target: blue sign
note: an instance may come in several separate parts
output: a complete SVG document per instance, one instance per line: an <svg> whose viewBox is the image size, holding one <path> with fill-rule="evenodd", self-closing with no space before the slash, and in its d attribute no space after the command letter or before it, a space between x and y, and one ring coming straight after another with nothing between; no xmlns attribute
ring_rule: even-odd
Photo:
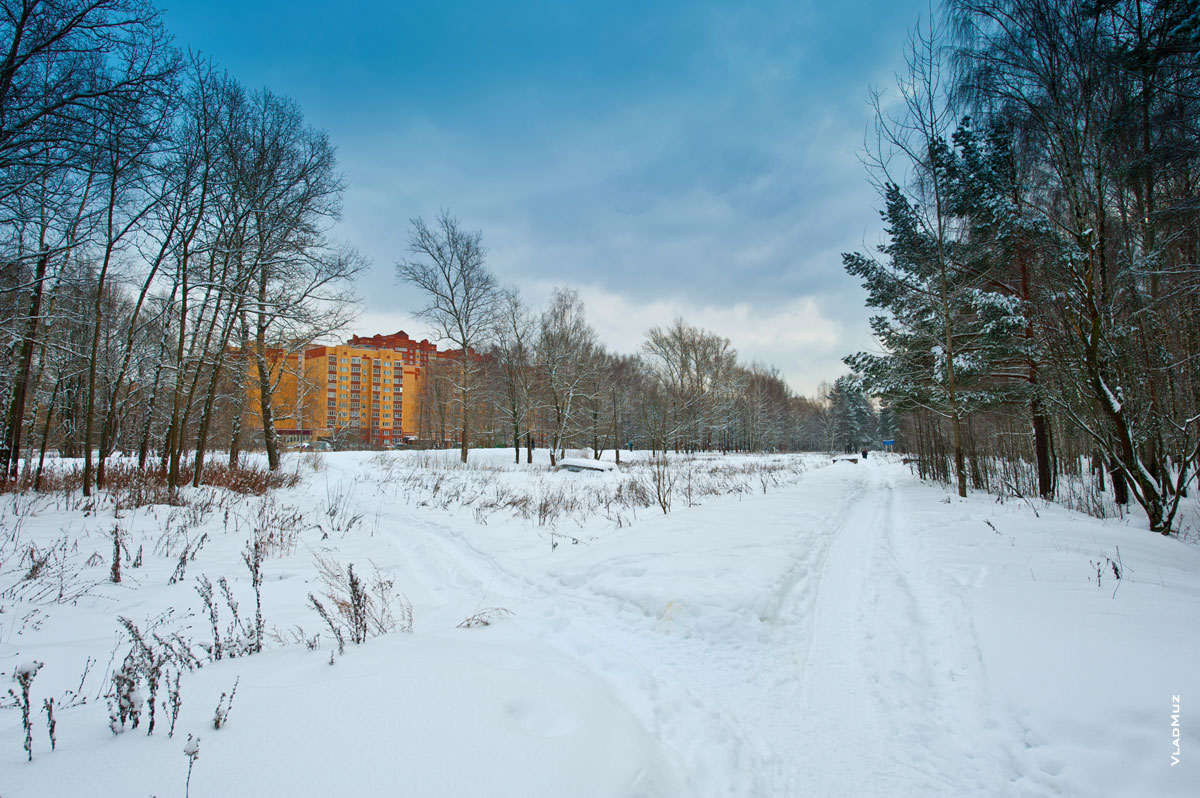
<svg viewBox="0 0 1200 798"><path fill-rule="evenodd" d="M894 445L894 439L889 439L891 440L884 440L880 443L885 446L889 446Z"/></svg>

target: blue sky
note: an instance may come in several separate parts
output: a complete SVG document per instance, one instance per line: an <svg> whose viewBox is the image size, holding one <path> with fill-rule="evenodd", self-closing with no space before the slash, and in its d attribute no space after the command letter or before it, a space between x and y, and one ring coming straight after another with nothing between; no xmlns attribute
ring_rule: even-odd
<svg viewBox="0 0 1200 798"><path fill-rule="evenodd" d="M797 392L813 395L819 382L845 372L839 357L871 345L861 289L841 269L840 252L878 242L878 204L856 155L870 120L868 87L888 85L901 62L905 32L928 7L927 3L850 0L839 2L456 2L168 1L164 20L181 45L207 53L249 87L265 86L299 101L309 123L329 131L349 185L337 234L359 248L374 264L360 285L365 313L351 332L426 332L410 315L422 298L395 281L394 263L403 256L410 218L449 209L468 228L482 230L492 271L537 306L560 284L578 290L603 341L615 351L635 352L651 324L667 324L676 316L729 337L742 358L775 365Z"/></svg>

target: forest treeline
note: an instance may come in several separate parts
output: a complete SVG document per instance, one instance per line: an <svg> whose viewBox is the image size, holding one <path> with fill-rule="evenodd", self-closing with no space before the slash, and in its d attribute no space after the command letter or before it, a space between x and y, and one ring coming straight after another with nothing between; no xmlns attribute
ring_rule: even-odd
<svg viewBox="0 0 1200 798"><path fill-rule="evenodd" d="M649 330L638 353L621 355L608 349L588 322L584 306L573 289L558 288L542 310L530 309L514 290L477 293L467 305L477 310L485 305L495 310L482 337L485 352L478 358L448 358L431 360L421 387L419 438L424 441L458 443L465 463L469 446L511 445L516 461L531 461L533 447L549 449L552 462L567 449L589 449L594 457L626 448L646 449L654 453L716 451L856 451L886 433L889 414L883 414L883 426L865 394L847 377L821 385L816 399L795 394L776 370L758 363L743 364L727 338L679 320Z"/></svg>
<svg viewBox="0 0 1200 798"><path fill-rule="evenodd" d="M844 269L861 280L878 315L871 322L883 351L847 357L864 387L897 415L901 443L918 454L922 474L953 483L964 496L969 486L1053 498L1063 477L1082 478L1096 491L1110 490L1118 505L1134 501L1146 511L1151 530L1170 531L1200 458L1200 6L1195 0L949 0L940 16L921 25L910 38L907 71L898 78L897 92L876 95L877 126L867 149L871 176L880 189L887 239L877 252L845 254Z"/></svg>

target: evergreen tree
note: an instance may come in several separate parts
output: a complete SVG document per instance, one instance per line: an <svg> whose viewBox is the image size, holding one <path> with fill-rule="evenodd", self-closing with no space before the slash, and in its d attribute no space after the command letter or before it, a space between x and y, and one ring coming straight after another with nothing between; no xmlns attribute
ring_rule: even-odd
<svg viewBox="0 0 1200 798"><path fill-rule="evenodd" d="M833 416L835 443L840 450L847 453L857 451L870 445L877 429L877 421L868 399L855 377L847 375L836 380L830 394L831 411Z"/></svg>

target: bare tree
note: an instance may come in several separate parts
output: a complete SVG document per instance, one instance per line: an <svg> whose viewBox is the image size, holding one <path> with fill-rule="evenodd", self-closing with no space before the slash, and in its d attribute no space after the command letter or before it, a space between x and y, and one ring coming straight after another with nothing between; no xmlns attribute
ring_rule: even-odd
<svg viewBox="0 0 1200 798"><path fill-rule="evenodd" d="M515 290L505 292L500 324L497 329L496 343L492 353L499 383L495 401L500 414L511 433L515 462L519 463L523 437L526 442L527 462L532 462L531 442L533 417L536 411L535 376L533 358L533 338L536 331L536 320L532 318Z"/></svg>
<svg viewBox="0 0 1200 798"><path fill-rule="evenodd" d="M344 184L335 167L334 149L325 133L305 125L300 107L293 101L262 90L233 105L234 119L227 136L228 155L236 186L248 210L239 258L249 279L245 305L250 324L250 349L259 401L259 411L270 470L278 468L280 461L271 400L282 371L275 363L303 349L316 338L341 328L353 316L355 299L346 286L365 264L355 251L334 245L327 239L327 227L338 218Z"/></svg>
<svg viewBox="0 0 1200 798"><path fill-rule="evenodd" d="M681 319L676 319L670 327L649 329L643 348L651 369L671 405L662 418L671 420L663 427L664 439L660 445L690 450L712 448L712 435L723 427L725 417L731 410L733 394L730 389L736 366L736 355L728 339L687 324Z"/></svg>
<svg viewBox="0 0 1200 798"><path fill-rule="evenodd" d="M547 309L541 314L537 347L537 361L544 401L549 417L550 449L551 465L555 464L562 452L579 403L590 387L594 389L591 378L596 364L593 354L597 347L595 330L586 322L583 304L574 290L557 288Z"/></svg>
<svg viewBox="0 0 1200 798"><path fill-rule="evenodd" d="M428 303L415 314L432 325L439 340L448 341L457 351L458 368L456 392L460 424L461 461L467 462L470 441L473 404L477 399L478 352L489 339L502 315L504 295L485 263L486 253L482 244L482 232L466 232L448 210L442 210L432 228L419 217L411 220L409 251L414 257L397 263L397 274L400 279L420 289L426 296Z"/></svg>

